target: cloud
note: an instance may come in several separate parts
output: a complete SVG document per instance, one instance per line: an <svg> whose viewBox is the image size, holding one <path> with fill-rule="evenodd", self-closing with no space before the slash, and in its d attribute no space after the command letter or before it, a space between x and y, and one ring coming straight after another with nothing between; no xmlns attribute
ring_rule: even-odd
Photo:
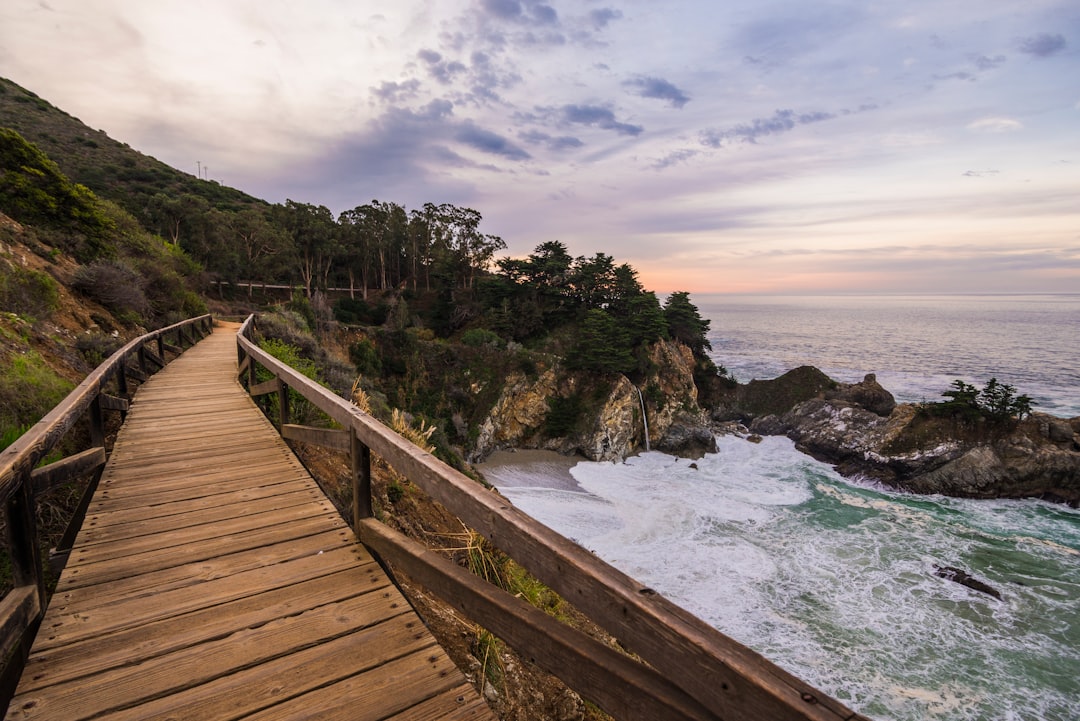
<svg viewBox="0 0 1080 721"><path fill-rule="evenodd" d="M636 94L642 97L664 100L670 103L672 107L682 108L691 98L684 92L668 81L660 78L646 76L629 80L623 83L626 87L636 90Z"/></svg>
<svg viewBox="0 0 1080 721"><path fill-rule="evenodd" d="M513 20L522 16L523 12L521 3L516 0L482 0L481 5L484 10L498 18L505 20Z"/></svg>
<svg viewBox="0 0 1080 721"><path fill-rule="evenodd" d="M457 140L469 146L484 152L508 158L514 160L526 160L532 158L527 151L511 143L508 139L493 132L476 127L471 121L467 121L460 127L455 136Z"/></svg>
<svg viewBox="0 0 1080 721"><path fill-rule="evenodd" d="M481 7L490 15L500 20L529 24L553 26L558 24L558 13L552 6L537 0L481 0Z"/></svg>
<svg viewBox="0 0 1080 721"><path fill-rule="evenodd" d="M418 94L420 83L417 79L412 79L401 83L389 81L383 81L378 88L371 88L372 93L381 100L385 102L395 104L405 100L415 98Z"/></svg>
<svg viewBox="0 0 1080 721"><path fill-rule="evenodd" d="M1000 66L1006 61L1006 57L1000 54L993 57L990 57L981 54L969 56L979 71L986 71L994 69Z"/></svg>
<svg viewBox="0 0 1080 721"><path fill-rule="evenodd" d="M1019 47L1020 52L1038 57L1049 57L1063 50L1067 45L1064 35L1056 34L1043 33L1027 37L1021 40Z"/></svg>
<svg viewBox="0 0 1080 721"><path fill-rule="evenodd" d="M982 118L971 123L966 127L970 130L993 133L1001 133L1014 131L1022 129L1023 125L1018 121L1010 118L998 117Z"/></svg>
<svg viewBox="0 0 1080 721"><path fill-rule="evenodd" d="M595 30L602 30L610 23L615 20L621 19L623 16L621 11L617 9L605 8L591 10L588 16Z"/></svg>
<svg viewBox="0 0 1080 721"><path fill-rule="evenodd" d="M467 70L463 63L456 61L444 61L440 53L429 49L422 49L416 54L427 66L429 74L439 82L443 84L449 84L453 81L455 76L459 75Z"/></svg>
<svg viewBox="0 0 1080 721"><path fill-rule="evenodd" d="M670 153L651 164L651 169L660 170L687 162L694 157L700 154L700 151L692 149L680 149Z"/></svg>
<svg viewBox="0 0 1080 721"><path fill-rule="evenodd" d="M545 145L549 150L558 151L566 150L583 147L585 143L578 138L571 136L560 136L556 137L536 130L520 133L519 136L525 142L536 145Z"/></svg>
<svg viewBox="0 0 1080 721"><path fill-rule="evenodd" d="M836 118L835 114L819 111L797 114L792 109L777 109L770 118L757 118L748 124L740 124L723 130L711 129L703 131L699 137L703 145L718 148L730 142L756 143L759 137L781 134L792 130L797 126L820 122Z"/></svg>
<svg viewBox="0 0 1080 721"><path fill-rule="evenodd" d="M561 107L562 118L566 122L594 126L607 130L612 130L622 135L638 136L645 129L641 126L624 123L617 121L613 111L607 107L595 105L580 105L572 104Z"/></svg>
<svg viewBox="0 0 1080 721"><path fill-rule="evenodd" d="M1001 171L995 170L969 170L962 173L962 176L967 177L991 177L998 174Z"/></svg>

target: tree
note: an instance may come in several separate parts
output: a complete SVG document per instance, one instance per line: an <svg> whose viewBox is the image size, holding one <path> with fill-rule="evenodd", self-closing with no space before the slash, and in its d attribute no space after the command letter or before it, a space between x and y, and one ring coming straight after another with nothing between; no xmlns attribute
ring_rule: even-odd
<svg viewBox="0 0 1080 721"><path fill-rule="evenodd" d="M695 356L705 358L707 350L711 350L711 344L706 337L710 326L710 321L701 317L696 306L690 301L688 292L679 291L671 293L664 305L664 314L667 321L668 330L672 338L690 347Z"/></svg>
<svg viewBox="0 0 1080 721"><path fill-rule="evenodd" d="M631 353L628 332L618 321L602 309L591 309L586 313L577 337L577 343L566 356L567 368L605 373L628 373L634 370L636 363Z"/></svg>
<svg viewBox="0 0 1080 721"><path fill-rule="evenodd" d="M275 219L288 231L297 251L299 268L306 295L310 299L315 288L319 283L324 287L335 260L340 255L340 248L336 236L337 226L331 213L326 207L299 203L287 199L285 205L274 206Z"/></svg>

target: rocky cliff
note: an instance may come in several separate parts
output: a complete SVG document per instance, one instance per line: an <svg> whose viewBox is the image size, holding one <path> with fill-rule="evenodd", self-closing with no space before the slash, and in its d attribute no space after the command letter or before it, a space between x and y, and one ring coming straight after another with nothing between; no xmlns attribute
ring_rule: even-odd
<svg viewBox="0 0 1080 721"><path fill-rule="evenodd" d="M1020 422L994 423L989 421L967 422L933 416L914 404L897 404L871 375L858 384L840 384L811 368L801 368L772 381L755 382L740 387L716 413L718 419L736 419L748 425L751 432L766 435L787 435L805 452L836 467L843 475L868 477L911 492L981 498L1002 497L1036 497L1078 505L1080 501L1080 417L1068 420L1037 413Z"/></svg>
<svg viewBox="0 0 1080 721"><path fill-rule="evenodd" d="M533 380L521 372L508 377L502 393L480 427L471 460L479 460L496 450L512 448L539 448L583 455L591 460L619 460L646 447L694 457L715 449L715 438L709 427L707 414L698 406L693 376L694 361L690 350L682 344L666 341L655 344L649 351L652 370L638 388L622 375L603 378L569 372L557 364ZM573 416L557 429L551 420L557 406L574 408ZM643 406L648 429L642 419Z"/></svg>

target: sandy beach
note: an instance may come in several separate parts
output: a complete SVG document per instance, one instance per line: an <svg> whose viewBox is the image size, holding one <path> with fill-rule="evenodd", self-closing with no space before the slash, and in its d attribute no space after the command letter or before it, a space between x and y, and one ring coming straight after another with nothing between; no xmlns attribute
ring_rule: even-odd
<svg viewBox="0 0 1080 721"><path fill-rule="evenodd" d="M485 462L474 466L484 476L487 481L498 488L545 488L567 490L582 490L569 471L577 464L588 459L578 456L566 456L553 451L520 449L508 451L497 451L491 454Z"/></svg>

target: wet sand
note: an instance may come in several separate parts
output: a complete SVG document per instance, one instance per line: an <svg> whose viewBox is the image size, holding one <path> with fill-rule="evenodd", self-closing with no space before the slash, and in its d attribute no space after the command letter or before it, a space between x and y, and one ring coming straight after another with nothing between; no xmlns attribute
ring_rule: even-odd
<svg viewBox="0 0 1080 721"><path fill-rule="evenodd" d="M485 478L491 484L498 488L547 488L563 490L582 490L571 474L570 469L586 459L580 456L566 456L553 451L520 449L512 451L497 451L491 454L485 462L474 466Z"/></svg>

